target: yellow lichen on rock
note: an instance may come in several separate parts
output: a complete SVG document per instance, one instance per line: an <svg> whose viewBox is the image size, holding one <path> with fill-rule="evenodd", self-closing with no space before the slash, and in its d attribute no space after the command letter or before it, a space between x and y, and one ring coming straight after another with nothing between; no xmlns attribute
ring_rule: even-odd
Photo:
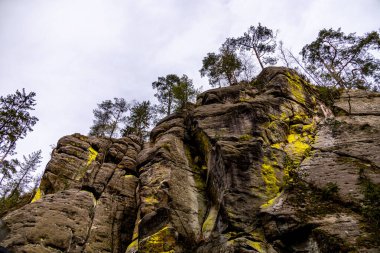
<svg viewBox="0 0 380 253"><path fill-rule="evenodd" d="M42 195L43 197L43 192L39 189L41 188L38 188L31 202L32 203L40 199L41 199Z"/></svg>
<svg viewBox="0 0 380 253"><path fill-rule="evenodd" d="M293 133L293 134L288 135L287 139L288 143L285 148L286 153L297 163L299 163L305 155L307 153L311 150L311 147L309 143L310 141L308 136L305 137L300 134Z"/></svg>
<svg viewBox="0 0 380 253"><path fill-rule="evenodd" d="M86 166L82 167L77 173L75 177L75 180L78 180L82 179L86 172L88 168L95 159L97 158L98 152L91 147L89 147L88 150L89 152L87 161Z"/></svg>
<svg viewBox="0 0 380 253"><path fill-rule="evenodd" d="M243 134L245 135L241 135L239 138L240 141L249 141L254 137L252 135L248 134Z"/></svg>
<svg viewBox="0 0 380 253"><path fill-rule="evenodd" d="M270 146L273 148L278 149L282 149L284 144L281 142L277 143L275 143Z"/></svg>
<svg viewBox="0 0 380 253"><path fill-rule="evenodd" d="M250 233L253 238L257 241L259 241L264 242L265 240L265 236L262 230L255 230Z"/></svg>
<svg viewBox="0 0 380 253"><path fill-rule="evenodd" d="M237 244L238 245L244 245L244 248L250 248L255 250L260 253L268 253L267 248L265 240L265 237L263 233L258 231L252 231L251 236L240 238L242 237L239 238L239 234L235 232L230 232L227 234L225 234L226 238L228 239L227 243L227 247L230 248L235 248Z"/></svg>
<svg viewBox="0 0 380 253"><path fill-rule="evenodd" d="M159 231L152 235L144 239L139 242L139 251L143 252L158 253L173 253L175 252L174 247L175 249L176 241L175 232L173 228L168 227L164 227Z"/></svg>
<svg viewBox="0 0 380 253"><path fill-rule="evenodd" d="M261 242L251 241L250 242L249 240L248 245L260 253L264 253L267 252L263 249L262 244Z"/></svg>
<svg viewBox="0 0 380 253"><path fill-rule="evenodd" d="M288 71L286 76L289 84L290 90L291 93L296 100L300 103L305 104L306 102L304 87L304 85L302 79L297 75L295 75L289 72Z"/></svg>
<svg viewBox="0 0 380 253"><path fill-rule="evenodd" d="M138 241L139 243L138 239L134 240L133 239L132 243L129 244L125 252L126 253L131 253L138 252Z"/></svg>
<svg viewBox="0 0 380 253"><path fill-rule="evenodd" d="M265 203L260 206L260 208L267 208L272 206L280 196L281 196L282 192L279 192L275 197L269 200Z"/></svg>
<svg viewBox="0 0 380 253"><path fill-rule="evenodd" d="M316 123L313 121L312 123L307 125L303 125L302 130L303 133L313 133L316 129Z"/></svg>
<svg viewBox="0 0 380 253"><path fill-rule="evenodd" d="M89 153L87 163L86 165L89 166L96 158L98 154L98 152L91 147L88 148Z"/></svg>
<svg viewBox="0 0 380 253"><path fill-rule="evenodd" d="M261 170L261 174L262 178L265 183L266 187L266 193L267 197L272 198L277 195L280 189L279 185L280 183L276 176L275 168L273 166L267 158L264 158L264 162L262 165Z"/></svg>
<svg viewBox="0 0 380 253"><path fill-rule="evenodd" d="M143 197L142 200L143 203L153 205L159 203L159 200L157 199L153 196L149 196L147 197Z"/></svg>

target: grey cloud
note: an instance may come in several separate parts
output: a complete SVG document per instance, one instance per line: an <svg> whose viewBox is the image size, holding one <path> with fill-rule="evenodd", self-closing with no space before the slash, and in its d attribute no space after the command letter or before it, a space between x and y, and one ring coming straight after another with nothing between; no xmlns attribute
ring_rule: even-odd
<svg viewBox="0 0 380 253"><path fill-rule="evenodd" d="M0 94L5 95L22 88L37 93L37 107L35 113L40 119L33 132L18 144L18 152L23 155L38 149L43 149L44 163L49 159L49 145L55 143L61 136L76 132L87 133L92 121L92 111L101 100L117 97L140 100L153 98L151 83L159 76L170 73L187 74L194 79L195 85L207 87L207 80L200 78L199 71L202 59L207 52L216 51L227 37L241 35L251 25L255 25L259 22L272 28L280 30L279 37L297 53L303 45L313 40L319 29L327 26L337 27L341 26L343 30L363 32L379 28L380 1L374 0L352 1L334 0L316 0L312 1L296 0L275 1L217 0L164 0L160 1L152 0L127 1L121 0L79 0L75 1L55 0L1 0L0 8Z"/></svg>

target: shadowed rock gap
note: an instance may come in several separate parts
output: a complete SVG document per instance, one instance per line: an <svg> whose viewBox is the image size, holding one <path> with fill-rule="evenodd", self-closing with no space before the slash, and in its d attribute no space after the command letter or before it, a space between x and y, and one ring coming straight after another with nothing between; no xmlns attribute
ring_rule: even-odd
<svg viewBox="0 0 380 253"><path fill-rule="evenodd" d="M371 205L366 189L380 184L379 168L380 96L369 92L345 90L332 106L335 113L351 110L351 114L345 113L334 115L318 98L316 90L290 69L273 67L264 69L253 85L243 84L206 91L198 96L197 104L181 113L175 113L161 120L151 132L151 139L141 148L131 137L109 140L75 135L62 138L47 168L40 188L47 196L9 214L4 219L11 233L1 244L17 252L56 252L53 247L65 252L115 252L119 253L176 252L218 253L223 252L281 253L304 252L376 252L379 248L370 219L376 215L376 207ZM80 189L90 190L96 197L91 194ZM53 228L47 234L45 227Z"/></svg>

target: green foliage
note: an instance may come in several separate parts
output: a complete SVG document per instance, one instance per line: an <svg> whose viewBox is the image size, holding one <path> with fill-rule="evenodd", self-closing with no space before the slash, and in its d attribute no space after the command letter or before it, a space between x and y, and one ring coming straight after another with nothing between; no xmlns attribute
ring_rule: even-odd
<svg viewBox="0 0 380 253"><path fill-rule="evenodd" d="M187 75L183 75L181 78L174 74L170 74L165 77L158 77L158 81L152 82L152 87L157 90L155 96L161 104L157 106L157 113L163 114L167 116L171 114L175 110L181 110L186 108L188 102L195 98L199 91L194 88L191 78L190 80Z"/></svg>
<svg viewBox="0 0 380 253"><path fill-rule="evenodd" d="M126 120L126 127L122 131L122 135L125 136L130 134L134 134L140 137L141 140L145 139L149 136L148 130L151 124L154 119L155 115L153 106L151 106L150 101L137 102L135 100L130 110L130 114Z"/></svg>
<svg viewBox="0 0 380 253"><path fill-rule="evenodd" d="M23 162L19 162L18 160L15 160L15 171L12 176L3 180L0 190L1 197L4 199L7 198L12 198L16 193L23 194L31 190L29 185L35 181L35 177L34 175L36 170L39 166L41 162L42 157L41 156L41 149L27 156L23 156Z"/></svg>
<svg viewBox="0 0 380 253"><path fill-rule="evenodd" d="M297 164L287 155L285 156L284 165L284 185L286 189L291 189L294 187L298 187L301 182L300 176L297 170L298 168Z"/></svg>
<svg viewBox="0 0 380 253"><path fill-rule="evenodd" d="M31 192L23 194L18 193L20 192L15 192L15 194L10 197L6 198L1 198L0 201L0 218L4 216L9 212L18 209L27 204L29 204L34 194L34 191Z"/></svg>
<svg viewBox="0 0 380 253"><path fill-rule="evenodd" d="M319 95L319 99L323 101L327 106L332 107L334 103L334 100L339 98L341 93L341 91L335 87L323 86L317 86L317 88Z"/></svg>
<svg viewBox="0 0 380 253"><path fill-rule="evenodd" d="M179 83L180 79L177 75L173 74L170 74L165 77L158 77L158 80L152 83L152 87L157 90L156 94L154 95L158 100L160 104L157 109L159 113L166 115L170 115L173 111L175 109L173 99L174 101L173 87Z"/></svg>
<svg viewBox="0 0 380 253"><path fill-rule="evenodd" d="M341 121L334 119L327 119L326 123L330 126L331 131L332 135L332 137L335 137L342 132L342 127L345 123Z"/></svg>
<svg viewBox="0 0 380 253"><path fill-rule="evenodd" d="M380 227L380 185L374 183L368 178L364 175L364 171L362 168L359 173L359 178L362 188L362 192L364 196L362 208L362 212L363 216L367 219L368 223L374 228L378 230Z"/></svg>
<svg viewBox="0 0 380 253"><path fill-rule="evenodd" d="M346 35L339 28L338 30L328 29L324 29L320 31L316 40L302 48L301 54L306 65L306 69L322 80L325 85L346 88L375 88L380 79L380 60L376 58L372 52L380 49L380 40L378 32L371 32L363 36L357 36L353 33Z"/></svg>
<svg viewBox="0 0 380 253"><path fill-rule="evenodd" d="M212 87L221 87L227 85L231 85L237 82L237 78L242 71L243 64L236 54L236 53L231 50L227 47L221 48L219 54L213 53L208 53L202 62L203 65L200 71L202 77L206 76L209 78L209 82Z"/></svg>
<svg viewBox="0 0 380 253"><path fill-rule="evenodd" d="M379 227L380 223L380 186L369 181L368 182L364 184L364 195L365 197L364 202L365 206L363 208L363 212L365 217L372 223Z"/></svg>
<svg viewBox="0 0 380 253"><path fill-rule="evenodd" d="M241 135L239 138L240 141L249 141L254 137L252 135L248 134L243 134L245 135Z"/></svg>
<svg viewBox="0 0 380 253"><path fill-rule="evenodd" d="M19 197L30 189L30 185L35 179L33 174L41 161L41 151L34 152L27 157L24 156L22 162L14 158L9 158L16 154L15 150L17 140L23 139L36 123L38 119L30 114L36 104L34 99L35 93L31 91L28 95L23 88L22 92L17 90L14 94L0 97L0 198L0 212L18 202Z"/></svg>
<svg viewBox="0 0 380 253"><path fill-rule="evenodd" d="M194 89L193 83L191 79L189 79L187 75L183 75L180 79L179 83L177 84L173 87L173 93L175 108L177 110L181 110L186 109L188 101L193 101L199 93L199 92L200 91L195 88Z"/></svg>
<svg viewBox="0 0 380 253"><path fill-rule="evenodd" d="M28 132L32 131L32 128L38 120L35 116L30 115L30 111L34 110L34 106L36 105L34 98L36 94L31 91L28 95L23 88L22 92L16 90L15 94L10 94L5 97L1 96L0 99L0 170L1 178L0 185L2 185L3 179L8 178L14 173L15 173L18 161L14 159L9 160L8 157L14 155L17 141L24 138Z"/></svg>
<svg viewBox="0 0 380 253"><path fill-rule="evenodd" d="M127 118L126 119L126 114L129 109L130 105L122 98L114 98L114 103L110 100L106 100L99 104L98 103L98 108L93 110L94 115L95 119L93 121L93 126L91 126L89 135L103 137L107 137L111 138L118 134L115 133L120 127L119 125L125 122Z"/></svg>
<svg viewBox="0 0 380 253"><path fill-rule="evenodd" d="M358 251L350 245L349 246L348 240L346 241L344 240L340 237L330 233L326 232L327 231L319 228L317 228L312 231L314 237L318 244L319 252L349 252L353 253Z"/></svg>
<svg viewBox="0 0 380 253"><path fill-rule="evenodd" d="M334 182L328 182L323 188L322 186L321 192L321 196L323 200L327 200L335 198L337 196L339 189L338 185Z"/></svg>
<svg viewBox="0 0 380 253"><path fill-rule="evenodd" d="M250 51L256 58L261 68L263 69L264 65L268 64L272 65L276 64L277 60L272 54L275 52L276 46L276 34L273 34L272 30L264 26L259 23L257 27L251 26L248 30L243 36L236 38L230 38L226 40L225 45L233 48L237 48L241 50Z"/></svg>

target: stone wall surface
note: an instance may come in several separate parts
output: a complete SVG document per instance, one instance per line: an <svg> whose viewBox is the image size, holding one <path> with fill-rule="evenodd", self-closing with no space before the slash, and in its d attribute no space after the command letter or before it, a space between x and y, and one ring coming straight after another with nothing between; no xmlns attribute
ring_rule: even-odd
<svg viewBox="0 0 380 253"><path fill-rule="evenodd" d="M344 91L330 109L323 103L316 88L307 83L292 70L278 67L265 68L252 84L241 84L207 91L198 96L196 105L162 119L152 131L149 142L142 144L133 136L117 139L96 138L74 134L60 139L45 170L39 190L31 203L2 217L8 234L0 244L13 252L111 252L130 253L161 252L197 252L201 253L238 252L280 253L297 252L380 252L379 239L375 222L379 209L368 189L380 189L380 93L356 90Z"/></svg>
<svg viewBox="0 0 380 253"><path fill-rule="evenodd" d="M138 182L136 171L136 158L141 149L137 138L131 137L110 140L75 134L61 138L53 151L51 160L47 166L37 193L31 204L9 214L3 219L11 231L8 236L1 244L14 252L124 252L132 237L133 228L137 214L136 197L135 193Z"/></svg>

